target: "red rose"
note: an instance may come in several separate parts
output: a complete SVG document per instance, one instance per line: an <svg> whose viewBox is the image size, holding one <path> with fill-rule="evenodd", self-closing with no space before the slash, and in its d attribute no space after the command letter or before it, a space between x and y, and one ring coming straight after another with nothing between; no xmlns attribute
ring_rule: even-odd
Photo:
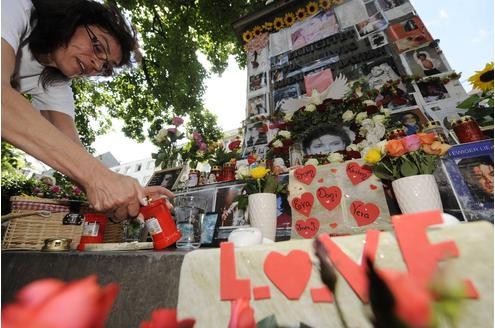
<svg viewBox="0 0 495 328"><path fill-rule="evenodd" d="M117 296L119 287L114 282L103 287L98 286L95 274L86 278L68 283L55 279L43 279L32 282L23 288L17 293L15 302L7 305L2 310L2 326L13 328L42 328L46 327L67 328L103 328L114 301Z"/></svg>
<svg viewBox="0 0 495 328"><path fill-rule="evenodd" d="M249 300L243 299L238 299L231 302L231 315L229 323L227 328L256 328L256 323L254 317L254 311L249 304Z"/></svg>
<svg viewBox="0 0 495 328"><path fill-rule="evenodd" d="M237 139L229 143L228 147L231 151L235 150L239 148L241 143L241 140Z"/></svg>

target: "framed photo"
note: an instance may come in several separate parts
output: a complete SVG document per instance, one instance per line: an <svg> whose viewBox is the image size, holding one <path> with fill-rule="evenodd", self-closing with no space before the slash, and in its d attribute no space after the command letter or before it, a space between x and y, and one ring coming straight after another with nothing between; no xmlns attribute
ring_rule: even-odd
<svg viewBox="0 0 495 328"><path fill-rule="evenodd" d="M419 47L425 44L434 41L431 35L428 31L419 17L415 16L398 23L390 25L387 30L387 34L390 42L394 42L395 45L398 52L402 52Z"/></svg>
<svg viewBox="0 0 495 328"><path fill-rule="evenodd" d="M268 122L262 121L256 121L258 122L249 123L246 125L244 133L244 139L243 148L252 147L257 145L268 144Z"/></svg>
<svg viewBox="0 0 495 328"><path fill-rule="evenodd" d="M450 98L450 95L446 87L443 82L439 79L432 79L434 80L422 81L418 81L416 84L423 99L426 104Z"/></svg>
<svg viewBox="0 0 495 328"><path fill-rule="evenodd" d="M368 39L370 43L370 45L372 49L376 49L388 44L388 40L386 34L382 31L380 32L374 33L368 36Z"/></svg>
<svg viewBox="0 0 495 328"><path fill-rule="evenodd" d="M408 0L377 0L379 5L384 13L386 17L389 21L403 16L414 11L414 9Z"/></svg>
<svg viewBox="0 0 495 328"><path fill-rule="evenodd" d="M292 50L296 50L310 44L330 36L339 32L339 26L333 11L329 10L330 11L321 11L315 15L293 25L290 30L290 35L292 47Z"/></svg>
<svg viewBox="0 0 495 328"><path fill-rule="evenodd" d="M291 235L292 217L292 212L291 207L288 201L288 196L285 192L281 194L277 194L276 203L277 201L277 221L276 236L275 241L282 241L289 240ZM279 182L284 185L288 187L289 179L289 174L279 175Z"/></svg>
<svg viewBox="0 0 495 328"><path fill-rule="evenodd" d="M155 171L145 186L162 186L170 190L174 189L184 167L180 165L179 167L163 169L164 170Z"/></svg>
<svg viewBox="0 0 495 328"><path fill-rule="evenodd" d="M406 52L402 56L405 62L405 66L408 73L420 77L431 76L450 71L450 69L446 63L443 56L437 53L436 49L430 45Z"/></svg>
<svg viewBox="0 0 495 328"><path fill-rule="evenodd" d="M256 74L249 77L249 91L252 92L256 92L256 91L264 89L267 85L266 74L266 72L262 72L257 74Z"/></svg>
<svg viewBox="0 0 495 328"><path fill-rule="evenodd" d="M273 107L275 112L281 110L281 106L284 99L289 99L298 98L300 95L300 88L298 84L293 84L288 86L274 91L273 94L273 101L274 107Z"/></svg>
<svg viewBox="0 0 495 328"><path fill-rule="evenodd" d="M263 72L268 70L269 68L268 47L266 47L261 49L253 51L248 51L247 56L248 72L249 76Z"/></svg>
<svg viewBox="0 0 495 328"><path fill-rule="evenodd" d="M267 96L267 94L263 94L249 99L248 102L248 113L247 118L258 115L268 115Z"/></svg>
<svg viewBox="0 0 495 328"><path fill-rule="evenodd" d="M202 225L201 242L201 246L211 247L217 245L214 241L215 232L218 228L219 220L218 221L219 216L217 212L208 212L203 216Z"/></svg>
<svg viewBox="0 0 495 328"><path fill-rule="evenodd" d="M175 193L176 196L187 194L187 195L196 196L203 198L206 200L207 204L206 212L212 212L215 210L216 194L216 188L213 188L205 186L206 187L205 189L201 188L200 190L188 191L187 192Z"/></svg>
<svg viewBox="0 0 495 328"><path fill-rule="evenodd" d="M213 241L216 246L222 241L226 241L231 232L237 228L249 226L247 215L244 210L240 210L237 206L235 199L240 194L244 184L239 184L237 185L233 185L217 189L216 196L216 201L215 212L218 213L218 222Z"/></svg>
<svg viewBox="0 0 495 328"><path fill-rule="evenodd" d="M486 220L493 223L494 217L494 191L493 186L494 172L493 153L494 149L493 139L475 142L455 145L449 150L449 157L442 161L451 184L454 190L462 210L464 216L467 221Z"/></svg>
<svg viewBox="0 0 495 328"><path fill-rule="evenodd" d="M365 4L367 12L368 17L365 19L359 22L354 26L356 30L359 39L364 38L373 33L384 30L388 26L388 22L381 11L379 9L374 1L371 1Z"/></svg>
<svg viewBox="0 0 495 328"><path fill-rule="evenodd" d="M428 120L424 113L418 108L414 108L396 113L391 114L390 118L390 122L400 122L405 129L407 135L414 134L421 131L428 121Z"/></svg>

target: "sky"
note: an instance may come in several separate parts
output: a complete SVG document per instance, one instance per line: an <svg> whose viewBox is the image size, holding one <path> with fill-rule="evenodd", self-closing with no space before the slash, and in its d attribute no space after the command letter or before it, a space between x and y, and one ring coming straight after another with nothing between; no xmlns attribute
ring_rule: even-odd
<svg viewBox="0 0 495 328"><path fill-rule="evenodd" d="M463 73L460 80L467 92L472 90L467 80L475 71L483 69L486 63L494 60L494 8L493 0L409 0L433 37L440 40L440 47L451 67L458 73ZM205 82L207 88L204 97L205 107L218 116L218 124L224 131L239 128L245 116L247 72L240 69L234 59L230 57L228 68L221 76L213 75ZM114 120L112 132L97 138L93 146L96 150L96 155L109 151L122 163L138 160L151 157L151 153L157 150L149 141L138 143L124 136L120 131L122 124Z"/></svg>

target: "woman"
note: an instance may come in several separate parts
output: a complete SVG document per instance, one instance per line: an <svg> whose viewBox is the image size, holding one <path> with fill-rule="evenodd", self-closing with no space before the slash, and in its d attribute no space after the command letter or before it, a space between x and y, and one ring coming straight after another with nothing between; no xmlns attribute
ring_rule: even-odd
<svg viewBox="0 0 495 328"><path fill-rule="evenodd" d="M347 146L351 144L351 138L348 131L339 127L331 125L322 125L309 132L302 142L305 153L307 155L325 154L345 150Z"/></svg>
<svg viewBox="0 0 495 328"><path fill-rule="evenodd" d="M74 123L75 109L70 83L71 78L82 76L112 75L113 68L130 64L131 50L137 48L135 33L127 24L122 15L115 7L88 0L2 0L2 138L68 176L83 188L94 210L107 212L118 220L138 216L140 205L145 205L145 196L157 197L162 194L172 197L172 193L162 187L151 187L143 189L136 179L112 172L85 150L81 143ZM31 104L23 95L31 96Z"/></svg>

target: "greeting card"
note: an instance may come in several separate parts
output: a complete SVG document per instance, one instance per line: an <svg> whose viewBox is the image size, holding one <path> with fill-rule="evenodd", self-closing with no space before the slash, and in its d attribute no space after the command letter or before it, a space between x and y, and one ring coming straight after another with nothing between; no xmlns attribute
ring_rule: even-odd
<svg viewBox="0 0 495 328"><path fill-rule="evenodd" d="M382 184L380 180L372 172L371 168L365 165L363 160L354 160L341 163L318 166L308 165L292 170L289 174L289 203L292 208L292 239L311 238L320 233L326 233L337 235L361 233L369 229L387 230L391 228L390 216Z"/></svg>

